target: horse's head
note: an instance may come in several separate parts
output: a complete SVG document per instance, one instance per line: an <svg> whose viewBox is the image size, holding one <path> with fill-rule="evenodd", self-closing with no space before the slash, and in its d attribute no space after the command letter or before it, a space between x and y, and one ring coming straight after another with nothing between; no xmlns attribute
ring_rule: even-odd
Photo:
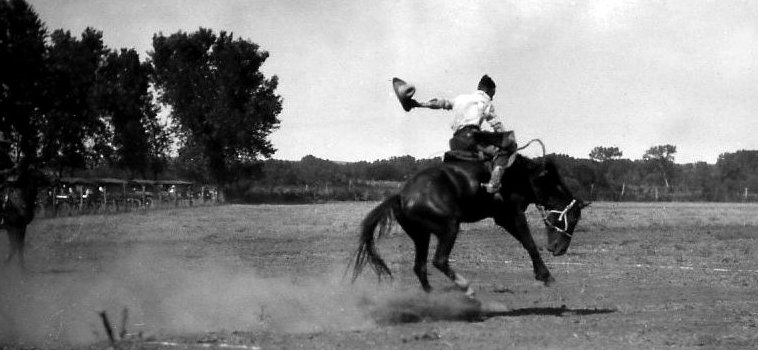
<svg viewBox="0 0 758 350"><path fill-rule="evenodd" d="M581 210L589 204L573 196L571 192L564 184L555 164L548 160L532 181L536 199L536 203L543 217L547 232L548 241L547 248L555 257L566 253L571 242L575 228L581 217Z"/></svg>

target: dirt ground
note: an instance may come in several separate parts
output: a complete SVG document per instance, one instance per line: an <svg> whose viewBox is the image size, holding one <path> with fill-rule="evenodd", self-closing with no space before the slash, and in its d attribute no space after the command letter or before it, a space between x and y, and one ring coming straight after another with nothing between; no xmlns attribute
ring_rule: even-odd
<svg viewBox="0 0 758 350"><path fill-rule="evenodd" d="M464 226L452 256L454 268L473 282L478 300L468 300L430 265L431 294L421 293L412 271L413 243L399 230L379 241L378 248L394 273L394 280L378 282L370 269L353 285L343 276L349 256L357 246L357 224L376 203L329 203L320 205L256 206L235 205L150 211L108 216L88 216L38 220L30 228L27 272L8 266L0 271L0 348L109 348L102 315L112 324L119 349L227 348L238 349L520 349L758 348L758 204L652 203L595 203L587 209L567 255L560 257L542 254L557 283L547 288L533 278L531 263L522 246L490 220ZM545 239L536 211L528 211L534 236L541 246ZM0 255L8 253L7 239L1 238Z"/></svg>

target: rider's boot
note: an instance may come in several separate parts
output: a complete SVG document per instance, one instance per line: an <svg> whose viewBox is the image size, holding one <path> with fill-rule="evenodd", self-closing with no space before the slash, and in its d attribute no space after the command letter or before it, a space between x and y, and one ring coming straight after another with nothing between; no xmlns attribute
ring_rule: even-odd
<svg viewBox="0 0 758 350"><path fill-rule="evenodd" d="M516 157L515 147L508 147L501 151L502 155L495 157L493 167L491 174L490 181L482 186L485 187L488 193L495 194L500 190L502 177L505 170L512 165Z"/></svg>
<svg viewBox="0 0 758 350"><path fill-rule="evenodd" d="M497 165L493 167L491 176L490 181L483 186L486 188L487 192L493 194L498 192L501 186L501 179L505 169L505 166Z"/></svg>

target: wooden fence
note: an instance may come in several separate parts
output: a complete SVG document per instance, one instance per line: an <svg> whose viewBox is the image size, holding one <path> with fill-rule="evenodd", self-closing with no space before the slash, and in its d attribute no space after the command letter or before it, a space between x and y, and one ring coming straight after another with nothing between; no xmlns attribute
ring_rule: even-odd
<svg viewBox="0 0 758 350"><path fill-rule="evenodd" d="M218 190L214 187L181 180L152 180L134 179L128 180L112 178L90 178L64 177L56 180L53 186L38 193L37 210L39 216L48 217L103 213L113 213L138 210L214 204L219 201Z"/></svg>

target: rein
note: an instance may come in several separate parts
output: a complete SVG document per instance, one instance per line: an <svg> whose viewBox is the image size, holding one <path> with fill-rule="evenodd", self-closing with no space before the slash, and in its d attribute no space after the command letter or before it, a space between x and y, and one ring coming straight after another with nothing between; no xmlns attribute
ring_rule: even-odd
<svg viewBox="0 0 758 350"><path fill-rule="evenodd" d="M532 139L523 146L517 148L517 151L523 150L524 149L534 142L538 142L541 146L543 155L543 160L546 154L546 149L544 143L539 139Z"/></svg>
<svg viewBox="0 0 758 350"><path fill-rule="evenodd" d="M539 209L544 221L546 225L553 229L562 233L571 239L572 234L568 232L568 221L566 216L568 212L576 203L576 199L573 199L562 211L556 210L545 210L543 206L537 204L537 208ZM558 214L558 222L563 221L564 225L563 229L560 228L552 224L548 219L551 214Z"/></svg>
<svg viewBox="0 0 758 350"><path fill-rule="evenodd" d="M518 147L514 153L510 155L510 157L507 163L506 168L511 166L515 159L516 154L520 151L526 148L532 144L532 143L537 142L540 144L542 151L542 162L544 167L545 160L546 150L544 143L539 139L533 139L529 141L523 146ZM493 163L497 158L499 158L509 153L506 150L499 149L496 153L492 158Z"/></svg>

